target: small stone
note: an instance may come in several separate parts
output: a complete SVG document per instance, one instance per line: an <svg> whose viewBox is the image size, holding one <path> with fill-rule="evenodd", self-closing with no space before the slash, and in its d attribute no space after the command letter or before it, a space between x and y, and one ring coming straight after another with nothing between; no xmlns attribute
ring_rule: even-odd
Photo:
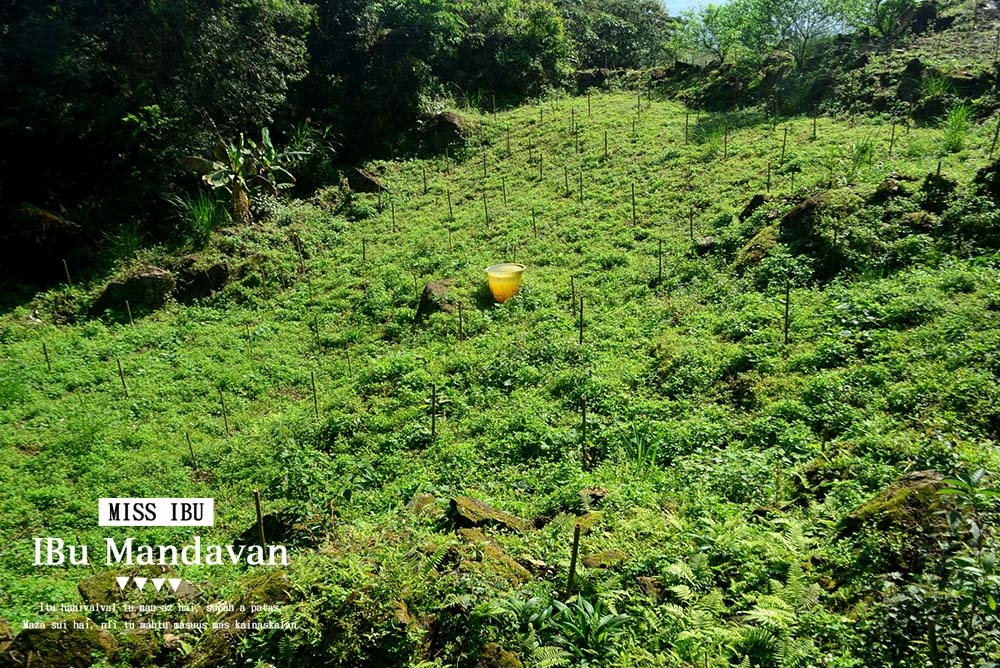
<svg viewBox="0 0 1000 668"><path fill-rule="evenodd" d="M624 562L626 557L621 551L615 550L609 550L583 556L581 561L584 566L591 569L610 568Z"/></svg>
<svg viewBox="0 0 1000 668"><path fill-rule="evenodd" d="M435 496L431 494L422 493L418 493L406 504L414 515L421 516L432 516L440 514L440 510L437 505L437 500Z"/></svg>
<svg viewBox="0 0 1000 668"><path fill-rule="evenodd" d="M609 492L601 487L589 487L581 490L580 489L579 496L584 507L595 507L601 504Z"/></svg>
<svg viewBox="0 0 1000 668"><path fill-rule="evenodd" d="M505 512L498 510L479 500L465 496L451 498L450 503L451 514L460 527L468 528L489 526L500 527L519 532L527 530L529 526L528 522Z"/></svg>

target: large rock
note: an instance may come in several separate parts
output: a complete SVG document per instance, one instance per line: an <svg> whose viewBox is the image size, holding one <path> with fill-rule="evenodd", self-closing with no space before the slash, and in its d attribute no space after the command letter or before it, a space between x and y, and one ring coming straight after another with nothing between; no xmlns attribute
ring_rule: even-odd
<svg viewBox="0 0 1000 668"><path fill-rule="evenodd" d="M449 294L453 281L447 279L428 282L423 291L414 316L414 324L418 324L433 313L438 312L452 313L455 309Z"/></svg>
<svg viewBox="0 0 1000 668"><path fill-rule="evenodd" d="M347 181L350 189L355 192L375 193L387 191L387 188L383 184L377 175L370 171L360 167L356 167L352 171L348 172Z"/></svg>
<svg viewBox="0 0 1000 668"><path fill-rule="evenodd" d="M741 212L738 217L740 222L744 222L758 210L763 205L768 202L768 197L759 193L754 195Z"/></svg>
<svg viewBox="0 0 1000 668"><path fill-rule="evenodd" d="M234 277L228 261L222 258L206 260L197 255L190 255L181 257L174 267L176 275L176 290L175 295L179 301L186 301L208 297L225 286Z"/></svg>
<svg viewBox="0 0 1000 668"><path fill-rule="evenodd" d="M882 529L900 529L905 531L926 530L940 525L942 519L934 513L941 508L940 499L936 492L943 486L943 475L930 469L908 473L897 480L869 501L858 508L841 522L841 535L850 535L864 526L872 526Z"/></svg>
<svg viewBox="0 0 1000 668"><path fill-rule="evenodd" d="M466 563L466 568L480 568L500 577L509 582L516 585L523 584L533 579L531 572L517 561L511 557L494 541L488 537L479 529L469 528L458 530L459 537L465 542L475 545L480 556L478 564Z"/></svg>
<svg viewBox="0 0 1000 668"><path fill-rule="evenodd" d="M453 144L460 144L464 142L468 133L468 125L465 119L457 113L449 111L441 111L428 116L423 119L423 125L427 134L437 150Z"/></svg>
<svg viewBox="0 0 1000 668"><path fill-rule="evenodd" d="M133 270L124 276L111 281L94 304L93 309L96 314L111 308L122 311L126 310L126 300L133 313L155 310L165 305L175 286L175 277L170 271L153 266L144 266Z"/></svg>
<svg viewBox="0 0 1000 668"><path fill-rule="evenodd" d="M59 621L67 628L52 628L53 622L47 622L45 629L25 629L19 633L0 658L0 668L88 668L103 659L113 661L118 655L118 644L114 637L86 617Z"/></svg>
<svg viewBox="0 0 1000 668"><path fill-rule="evenodd" d="M780 221L780 231L782 240L798 240L812 237L816 226L819 221L819 211L823 198L823 193L802 200L784 215Z"/></svg>
<svg viewBox="0 0 1000 668"><path fill-rule="evenodd" d="M458 527L467 528L491 527L503 528L518 532L525 531L530 527L528 522L505 512L498 510L483 502L467 496L460 496L450 499L450 512Z"/></svg>
<svg viewBox="0 0 1000 668"><path fill-rule="evenodd" d="M524 668L524 664L517 656L501 647L496 643L490 642L485 645L481 654L474 667L475 668Z"/></svg>

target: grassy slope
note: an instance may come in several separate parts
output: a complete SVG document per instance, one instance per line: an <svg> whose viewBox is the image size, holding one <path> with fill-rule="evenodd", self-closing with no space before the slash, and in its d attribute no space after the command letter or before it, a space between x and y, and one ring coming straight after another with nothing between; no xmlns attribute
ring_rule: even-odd
<svg viewBox="0 0 1000 668"><path fill-rule="evenodd" d="M337 594L372 582L375 600L407 599L413 611L433 610L442 592L487 597L505 588L492 574L433 574L415 547L450 544L449 529L404 510L414 492L473 495L526 518L574 508L577 490L592 483L610 490L601 523L585 541L584 552L621 549L627 558L620 570L584 572L583 591L600 592L636 617L625 656L665 650L681 623L642 596L633 575L655 575L703 550L720 555L703 587L725 586L727 611L718 621L733 626L773 578L819 554L835 561L834 523L903 470L996 462L990 429L978 418L996 399L995 264L949 257L882 276L877 271L819 286L806 281L792 290L791 344L782 346L780 287L760 290L732 270L729 255L692 253L686 216L693 205L695 236L711 235L738 248L755 230L731 221L754 192L763 192L768 160L774 165L772 192L800 199L847 175L844 158L858 140L876 138L876 157L838 197L867 196L889 171L921 178L937 166L940 130L898 128L892 157L887 155L890 126L864 118L819 119L815 142L810 118L783 119L775 128L750 111L729 116L690 116L692 141L684 143L685 110L671 102L644 100L633 137L636 97L623 93L582 98L559 99L478 119L486 134L487 178L476 142L457 161L415 160L375 164L392 192L398 231L393 232L389 207L378 213L375 195L354 194L353 223L316 204L293 203L266 226L228 231L217 247L250 262L247 276L200 306L170 306L129 326L107 319L58 326L28 324L29 304L0 320L0 543L0 617L35 618L34 601L76 601L75 584L87 570L37 569L30 566L30 537L55 535L100 545L94 510L100 496L215 496L219 520L203 537L225 543L253 523L250 489L263 487L269 509L287 506L320 523L332 498L336 516L321 553L301 552L292 579L328 592L313 605L342 606ZM565 573L573 520L564 514L536 533L496 537L512 555L529 554ZM409 323L424 281L449 277L465 307L465 341L457 340L455 315L438 314L416 330ZM493 307L483 294L483 266L516 259L528 265L522 296ZM992 127L975 127L963 152L944 157L942 171L965 186L985 160ZM836 476L822 501L798 489L796 479L819 458L835 463ZM38 296L40 311L81 308L97 288L82 285ZM579 471L579 399L590 402L589 442L600 460L589 473ZM633 451L635 428L663 436L658 466L643 465ZM232 571L205 569L183 573L219 595L235 589ZM429 443L426 402L433 382L446 399L437 442ZM570 299L570 277L586 305L585 344L578 346ZM785 164L799 166L795 181L778 165L784 129L789 129ZM139 538L182 541L191 534L136 530ZM212 474L194 475L183 433L190 432L200 466ZM321 420L312 419L310 372L316 372ZM879 221L854 221L858 236L883 234ZM217 389L224 391L233 433L224 432ZM571 108L582 131L583 153L572 148ZM664 241L664 281L656 286L658 241ZM125 368L130 398L122 394L115 359ZM543 154L543 176L528 158L528 147ZM631 185L635 185L638 225L631 225ZM447 192L454 200L455 223L448 220ZM52 373L46 372L42 342L52 356ZM490 210L489 228L483 220L483 192ZM725 126L734 127L723 158Z"/></svg>

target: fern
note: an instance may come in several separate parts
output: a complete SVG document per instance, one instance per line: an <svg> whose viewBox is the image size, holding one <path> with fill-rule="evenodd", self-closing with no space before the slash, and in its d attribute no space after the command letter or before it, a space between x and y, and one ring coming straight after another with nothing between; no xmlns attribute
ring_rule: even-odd
<svg viewBox="0 0 1000 668"><path fill-rule="evenodd" d="M560 668L570 665L571 655L561 648L552 646L542 646L534 649L531 654L531 665L535 668Z"/></svg>

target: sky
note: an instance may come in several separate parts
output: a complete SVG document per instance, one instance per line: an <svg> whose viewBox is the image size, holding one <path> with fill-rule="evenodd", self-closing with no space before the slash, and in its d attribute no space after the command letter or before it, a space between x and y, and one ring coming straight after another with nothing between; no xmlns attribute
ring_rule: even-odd
<svg viewBox="0 0 1000 668"><path fill-rule="evenodd" d="M663 0L663 4L666 6L668 11L671 16L676 16L685 10L699 7L709 3L710 0ZM717 4L721 4L721 0L714 0Z"/></svg>

